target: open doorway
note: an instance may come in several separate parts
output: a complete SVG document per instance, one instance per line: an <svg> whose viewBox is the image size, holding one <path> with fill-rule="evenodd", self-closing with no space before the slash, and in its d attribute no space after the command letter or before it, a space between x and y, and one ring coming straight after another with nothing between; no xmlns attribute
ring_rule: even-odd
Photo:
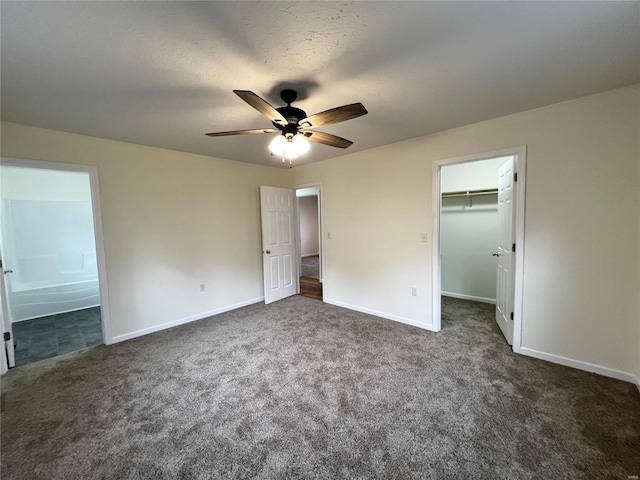
<svg viewBox="0 0 640 480"><path fill-rule="evenodd" d="M321 221L321 185L314 185L296 189L298 225L298 258L300 277L300 295L319 300L323 300L322 267L322 244Z"/></svg>
<svg viewBox="0 0 640 480"><path fill-rule="evenodd" d="M498 169L504 162L504 157L443 166L441 172L440 246L441 250L441 290L442 296L487 303L495 305L496 301L497 272L496 267L496 251L498 240Z"/></svg>
<svg viewBox="0 0 640 480"><path fill-rule="evenodd" d="M4 342L9 367L19 366L104 343L109 340L103 303L107 285L102 285L104 262L99 225L95 172L91 167L87 167L3 159L0 168L2 221L0 225L0 233L5 293L2 298L5 315L3 329L10 339Z"/></svg>
<svg viewBox="0 0 640 480"><path fill-rule="evenodd" d="M448 318L447 307L456 308L460 302L473 302L482 310L495 311L495 320L507 341L516 352L520 349L524 214L525 148L519 148L494 153L439 161L434 164L434 250L433 307L434 329L440 330L443 318Z"/></svg>

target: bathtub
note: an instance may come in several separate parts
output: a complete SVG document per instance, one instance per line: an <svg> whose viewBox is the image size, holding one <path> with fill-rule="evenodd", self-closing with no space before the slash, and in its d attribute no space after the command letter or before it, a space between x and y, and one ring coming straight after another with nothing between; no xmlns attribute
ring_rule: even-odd
<svg viewBox="0 0 640 480"><path fill-rule="evenodd" d="M11 263L17 267L7 283L7 292L10 315L12 322L31 319L93 307L100 305L99 284L95 251L85 251L74 256L71 263L67 258L66 264L56 255L45 255L20 257Z"/></svg>
<svg viewBox="0 0 640 480"><path fill-rule="evenodd" d="M98 279L94 278L55 285L43 285L39 282L23 284L8 293L11 318L13 322L46 316L93 307L100 305L99 284Z"/></svg>

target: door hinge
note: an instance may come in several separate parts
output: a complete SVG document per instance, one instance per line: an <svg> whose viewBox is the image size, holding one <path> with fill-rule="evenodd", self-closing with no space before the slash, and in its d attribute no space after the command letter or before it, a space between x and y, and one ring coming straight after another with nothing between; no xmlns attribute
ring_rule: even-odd
<svg viewBox="0 0 640 480"><path fill-rule="evenodd" d="M514 242L512 245L512 252L516 252L516 245Z"/></svg>
<svg viewBox="0 0 640 480"><path fill-rule="evenodd" d="M514 320L514 312L511 312L510 315L510 320Z"/></svg>
<svg viewBox="0 0 640 480"><path fill-rule="evenodd" d="M10 332L4 332L4 341L9 341L11 340L11 336Z"/></svg>
<svg viewBox="0 0 640 480"><path fill-rule="evenodd" d="M518 180L518 175L517 173L518 172L514 173L514 182L517 182Z"/></svg>

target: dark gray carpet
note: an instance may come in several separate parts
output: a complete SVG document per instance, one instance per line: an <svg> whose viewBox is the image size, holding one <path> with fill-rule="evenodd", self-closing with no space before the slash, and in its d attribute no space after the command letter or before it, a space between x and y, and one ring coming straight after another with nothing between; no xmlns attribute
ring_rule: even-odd
<svg viewBox="0 0 640 480"><path fill-rule="evenodd" d="M115 345L99 347L17 368L2 378L2 479L43 479L376 478L625 479L640 474L640 395L634 385L513 354L504 342L492 318L492 306L443 298L443 331L437 334L296 296L267 306L259 304Z"/></svg>
<svg viewBox="0 0 640 480"><path fill-rule="evenodd" d="M319 279L319 255L314 255L316 256L305 257L301 259L301 276L309 277L310 278Z"/></svg>

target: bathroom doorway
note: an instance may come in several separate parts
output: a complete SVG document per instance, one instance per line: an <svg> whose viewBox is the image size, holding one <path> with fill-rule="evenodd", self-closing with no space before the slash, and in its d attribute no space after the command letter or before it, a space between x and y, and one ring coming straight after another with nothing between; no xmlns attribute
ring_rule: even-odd
<svg viewBox="0 0 640 480"><path fill-rule="evenodd" d="M92 167L73 166L3 159L0 168L2 222L0 226L3 270L8 318L4 329L10 338L5 344L9 367L20 366L104 343L106 339L105 317L102 302L104 287L101 283L100 264L97 245L101 240L98 230L96 183L92 178Z"/></svg>

